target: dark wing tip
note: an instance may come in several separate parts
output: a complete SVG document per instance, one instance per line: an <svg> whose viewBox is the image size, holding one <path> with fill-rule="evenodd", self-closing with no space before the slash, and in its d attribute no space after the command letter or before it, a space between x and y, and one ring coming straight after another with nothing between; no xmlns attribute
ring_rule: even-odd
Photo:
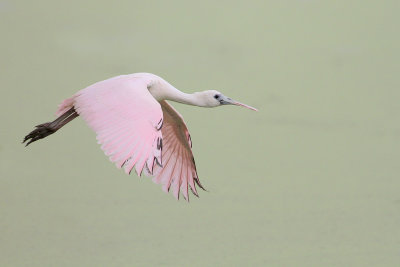
<svg viewBox="0 0 400 267"><path fill-rule="evenodd" d="M195 177L194 178L194 179L197 185L203 190L207 192L208 192L208 190L204 188L200 182L199 178L197 176Z"/></svg>

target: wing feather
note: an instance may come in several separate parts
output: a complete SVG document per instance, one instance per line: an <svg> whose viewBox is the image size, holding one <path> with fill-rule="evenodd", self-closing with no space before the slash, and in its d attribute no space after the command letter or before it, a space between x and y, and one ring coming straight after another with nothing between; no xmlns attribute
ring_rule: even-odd
<svg viewBox="0 0 400 267"><path fill-rule="evenodd" d="M188 188L188 178L187 180L189 168L188 167L186 157L184 160L183 167L181 189L181 191L185 199L185 200L189 201Z"/></svg>
<svg viewBox="0 0 400 267"><path fill-rule="evenodd" d="M161 153L153 150L159 150L153 141L157 139L162 139L162 134L158 126L163 117L160 104L156 101L147 89L147 81L130 75L123 75L99 82L80 91L74 96L74 106L76 110L96 133L98 142L105 153L119 168L123 166L128 174L134 168L140 176L146 162L153 162L147 158ZM148 166L150 170L153 166Z"/></svg>
<svg viewBox="0 0 400 267"><path fill-rule="evenodd" d="M154 177L153 181L163 185L163 190L168 192L172 186L173 190L173 194L178 200L181 193L187 201L189 198L188 190L190 188L193 194L197 196L196 184L203 188L198 180L196 168L191 147L191 139L187 128L181 115L169 104L165 101L160 102L164 118L164 124L161 130L163 135L164 149L162 150L163 164L163 168L156 166L153 171Z"/></svg>
<svg viewBox="0 0 400 267"><path fill-rule="evenodd" d="M190 135L181 115L169 104L165 101L157 102L148 90L149 81L140 77L129 75L124 75L96 83L80 91L71 98L64 101L60 106L57 114L61 114L63 110L73 105L78 113L96 133L97 142L101 145L103 151L118 168L124 168L126 173L130 173L134 168L139 177L143 173L154 176L153 181L158 184L162 184L162 189L167 192L172 188L174 196L179 199L180 193L189 202L189 188L194 195L198 196L196 185L203 189L198 177L192 151L192 144Z"/></svg>

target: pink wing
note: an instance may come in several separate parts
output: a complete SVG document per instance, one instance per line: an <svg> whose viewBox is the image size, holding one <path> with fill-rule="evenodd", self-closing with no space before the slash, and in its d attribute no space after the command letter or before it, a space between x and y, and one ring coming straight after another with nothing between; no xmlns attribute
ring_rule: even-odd
<svg viewBox="0 0 400 267"><path fill-rule="evenodd" d="M197 197L198 195L195 183L204 190L198 178L194 159L191 148L192 145L190 135L181 115L169 104L165 101L160 101L164 117L163 125L161 129L163 136L163 144L162 155L163 167L158 166L154 166L153 181L159 184L163 184L163 190L168 192L172 185L174 196L179 199L180 190L187 201L189 200L188 191L188 187Z"/></svg>
<svg viewBox="0 0 400 267"><path fill-rule="evenodd" d="M75 109L79 114L96 133L98 142L105 153L119 168L124 167L126 173L130 173L134 167L139 177L146 165L148 172L152 173L155 163L161 164L162 134L160 130L163 122L163 115L160 105L148 91L146 80L140 78L127 75L123 75L96 83L78 92L73 98ZM69 103L66 103L58 108L61 110Z"/></svg>

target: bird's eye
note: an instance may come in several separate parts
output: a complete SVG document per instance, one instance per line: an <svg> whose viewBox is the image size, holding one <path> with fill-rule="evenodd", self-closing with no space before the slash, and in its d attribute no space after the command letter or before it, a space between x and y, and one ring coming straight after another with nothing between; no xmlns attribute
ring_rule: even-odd
<svg viewBox="0 0 400 267"><path fill-rule="evenodd" d="M217 94L213 96L215 97L213 98L217 99L221 96Z"/></svg>

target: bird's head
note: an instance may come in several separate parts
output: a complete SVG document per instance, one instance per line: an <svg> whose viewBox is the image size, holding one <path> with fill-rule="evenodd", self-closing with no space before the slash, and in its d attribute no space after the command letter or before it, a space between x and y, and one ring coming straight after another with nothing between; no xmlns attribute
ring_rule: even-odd
<svg viewBox="0 0 400 267"><path fill-rule="evenodd" d="M216 107L224 105L234 105L241 106L255 111L259 111L257 109L242 103L236 101L230 98L215 90L209 90L207 91L201 92L203 100L208 107Z"/></svg>

